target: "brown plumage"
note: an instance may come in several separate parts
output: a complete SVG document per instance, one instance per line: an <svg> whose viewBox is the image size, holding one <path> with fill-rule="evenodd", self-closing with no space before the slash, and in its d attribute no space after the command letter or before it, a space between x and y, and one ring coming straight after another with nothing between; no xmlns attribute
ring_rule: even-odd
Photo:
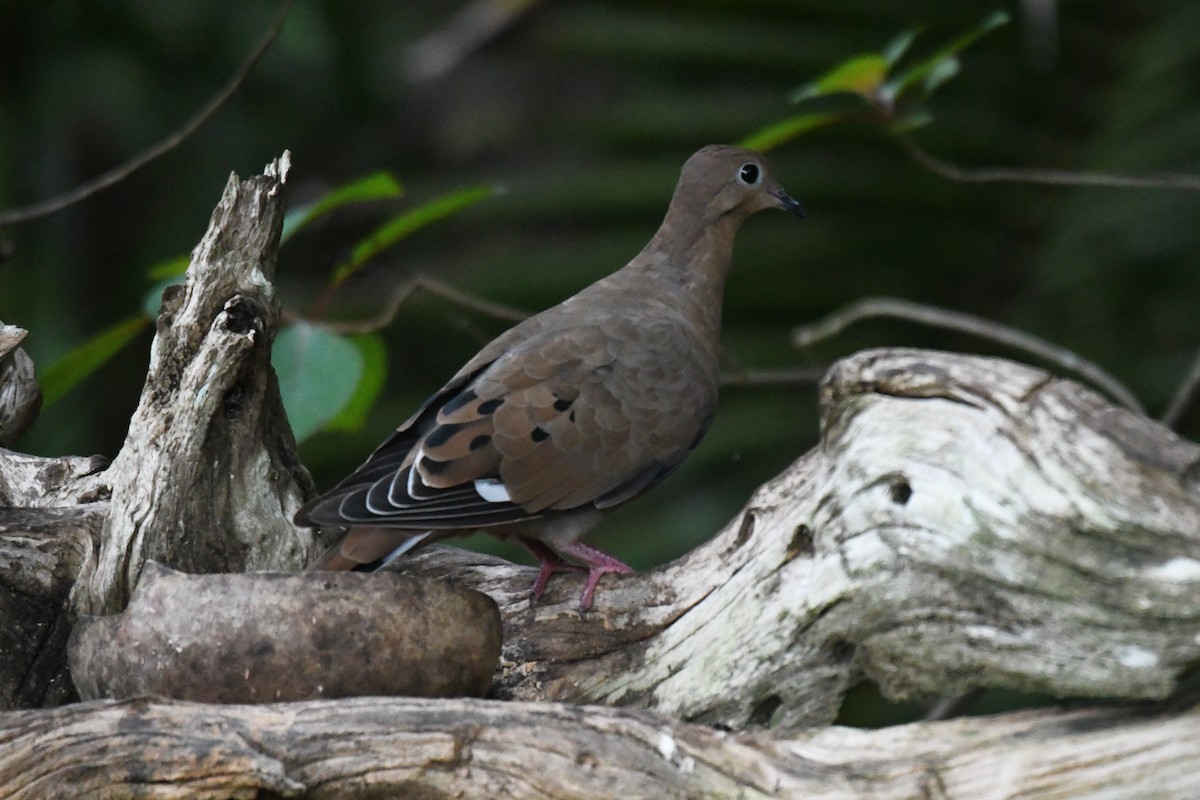
<svg viewBox="0 0 1200 800"><path fill-rule="evenodd" d="M552 572L577 569L559 556L569 556L585 564L589 573L580 604L589 608L596 583L605 572L629 572L628 566L580 541L604 510L639 495L671 473L703 436L714 413L718 386L718 352L722 299L735 234L743 219L765 208L782 208L803 217L803 208L782 190L761 155L742 148L715 145L701 149L686 162L665 219L650 243L628 265L553 307L517 325L487 345L346 479L296 513L298 525L349 525L351 530L313 565L317 569L354 569L437 538L482 528L517 540L538 557L542 568L533 590L538 598Z"/></svg>

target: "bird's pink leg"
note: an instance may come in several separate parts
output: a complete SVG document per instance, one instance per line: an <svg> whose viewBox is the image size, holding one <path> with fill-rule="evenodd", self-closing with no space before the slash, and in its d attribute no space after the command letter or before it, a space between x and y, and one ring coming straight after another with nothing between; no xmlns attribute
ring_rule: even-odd
<svg viewBox="0 0 1200 800"><path fill-rule="evenodd" d="M516 540L520 545L538 559L540 570L533 586L532 595L535 600L540 600L550 577L557 572L582 572L584 568L568 562L539 540L519 535Z"/></svg>
<svg viewBox="0 0 1200 800"><path fill-rule="evenodd" d="M598 549L582 542L578 541L572 543L559 545L559 549L564 553L577 559L585 564L588 569L588 576L586 584L580 599L580 606L583 611L591 608L595 589L600 578L607 573L629 574L634 571L631 567Z"/></svg>

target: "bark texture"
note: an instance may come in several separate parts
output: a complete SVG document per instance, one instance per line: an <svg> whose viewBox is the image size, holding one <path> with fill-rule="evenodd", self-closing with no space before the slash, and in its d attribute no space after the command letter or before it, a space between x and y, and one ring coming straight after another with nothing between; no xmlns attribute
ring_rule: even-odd
<svg viewBox="0 0 1200 800"><path fill-rule="evenodd" d="M493 701L362 698L354 700L255 706L222 706L142 701L94 701L50 711L0 714L0 796L12 798L291 798L462 798L588 800L619 798L690 800L705 798L847 800L999 800L1003 798L1092 798L1096 800L1194 798L1200 749L1200 713L1194 700L1169 708L1052 710L901 726L875 731L833 727L794 735L730 734L641 711Z"/></svg>
<svg viewBox="0 0 1200 800"><path fill-rule="evenodd" d="M33 360L18 346L29 332L14 325L7 325L0 321L0 447L10 447L34 421L41 406L42 396L34 374Z"/></svg>
<svg viewBox="0 0 1200 800"><path fill-rule="evenodd" d="M190 572L238 572L253 569L297 570L318 546L311 531L294 527L290 516L312 489L311 480L297 458L269 358L279 312L272 281L283 210L283 190L288 164L286 155L246 182L231 176L205 235L193 253L185 285L166 291L151 355L148 375L123 448L111 465L99 457L46 459L0 450L0 708L52 704L72 697L65 661L65 641L76 613L110 613L121 609L148 558ZM0 357L0 428L15 431L12 420L27 418L37 384L30 391L19 362L10 370ZM24 334L7 325L0 339L11 350Z"/></svg>
<svg viewBox="0 0 1200 800"><path fill-rule="evenodd" d="M487 596L454 583L386 573L331 572L184 574L148 561L126 609L121 614L77 619L68 646L70 674L83 699L128 698L151 695L211 703L261 703L375 695L426 697L485 696L500 652L502 631L498 608Z"/></svg>
<svg viewBox="0 0 1200 800"><path fill-rule="evenodd" d="M262 175L243 181L232 175L204 236L192 254L185 285L165 293L145 386L123 447L105 475L112 499L95 552L77 577L72 599L74 609L95 615L120 611L148 558L185 571L198 572L293 569L305 562L316 544L308 530L295 528L290 519L312 482L295 455L295 444L283 413L270 356L279 311L272 281L283 214L283 191L289 162L286 154Z"/></svg>

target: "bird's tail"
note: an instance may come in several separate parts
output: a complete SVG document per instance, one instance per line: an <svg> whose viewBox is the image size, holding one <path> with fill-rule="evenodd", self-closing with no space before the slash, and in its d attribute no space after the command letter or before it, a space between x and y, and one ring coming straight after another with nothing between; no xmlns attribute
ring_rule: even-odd
<svg viewBox="0 0 1200 800"><path fill-rule="evenodd" d="M312 564L308 567L309 571L338 571L361 570L373 571L391 562L429 540L434 531L416 532L375 527L363 527L351 529Z"/></svg>

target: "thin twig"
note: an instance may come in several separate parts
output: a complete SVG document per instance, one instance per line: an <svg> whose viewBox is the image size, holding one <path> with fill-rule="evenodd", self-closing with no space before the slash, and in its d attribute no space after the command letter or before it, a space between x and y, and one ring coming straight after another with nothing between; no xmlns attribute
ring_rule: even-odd
<svg viewBox="0 0 1200 800"><path fill-rule="evenodd" d="M1162 423L1172 430L1178 431L1185 418L1194 407L1200 395L1200 355L1196 356L1185 379L1173 397L1161 419Z"/></svg>
<svg viewBox="0 0 1200 800"><path fill-rule="evenodd" d="M322 326L335 333L350 335L374 332L389 326L394 320L403 304L419 291L424 291L466 309L506 322L519 322L527 318L527 314L509 306L493 302L456 288L440 280L426 276L416 276L398 285L386 307L373 317L357 321L321 321ZM747 387L801 385L814 385L820 382L827 368L821 367L771 370L745 369L738 366L723 373L720 378L721 385L727 387ZM299 320L300 316L285 310L283 316L286 321Z"/></svg>
<svg viewBox="0 0 1200 800"><path fill-rule="evenodd" d="M834 337L856 322L873 318L891 318L972 335L1034 355L1088 381L1131 410L1144 414L1144 408L1133 393L1105 370L1071 351L1035 336L1001 324L963 313L893 298L864 298L833 313L817 323L797 328L792 335L794 346L806 348L819 341Z"/></svg>
<svg viewBox="0 0 1200 800"><path fill-rule="evenodd" d="M432 81L450 72L475 51L513 25L518 19L538 6L542 0L475 0L460 9L444 28L427 35L410 47L407 68L410 82L417 83Z"/></svg>
<svg viewBox="0 0 1200 800"><path fill-rule="evenodd" d="M293 0L284 0L276 17L260 41L242 63L226 85L181 127L167 137L118 166L64 194L24 207L0 212L0 226L24 222L49 215L81 201L100 191L125 179L134 172L178 146L203 125L237 90L248 74L278 36Z"/></svg>
<svg viewBox="0 0 1200 800"><path fill-rule="evenodd" d="M374 332L389 326L395 319L402 305L419 290L444 299L458 306L507 322L520 322L529 315L509 306L489 301L456 288L440 280L426 276L416 276L399 284L385 308L372 317L360 321L322 322L322 326L333 332L348 335ZM284 316L290 319L291 315Z"/></svg>
<svg viewBox="0 0 1200 800"><path fill-rule="evenodd" d="M740 369L736 371L722 373L720 377L720 386L725 387L748 388L767 386L818 385L827 371L826 367L802 367L790 369Z"/></svg>
<svg viewBox="0 0 1200 800"><path fill-rule="evenodd" d="M1031 168L966 168L941 160L924 149L908 136L898 136L898 141L907 154L927 169L947 179L960 182L983 183L1017 183L1071 186L1085 186L1127 188L1144 188L1200 190L1200 176L1186 173L1165 173L1137 176L1098 172L1081 172L1066 170Z"/></svg>

